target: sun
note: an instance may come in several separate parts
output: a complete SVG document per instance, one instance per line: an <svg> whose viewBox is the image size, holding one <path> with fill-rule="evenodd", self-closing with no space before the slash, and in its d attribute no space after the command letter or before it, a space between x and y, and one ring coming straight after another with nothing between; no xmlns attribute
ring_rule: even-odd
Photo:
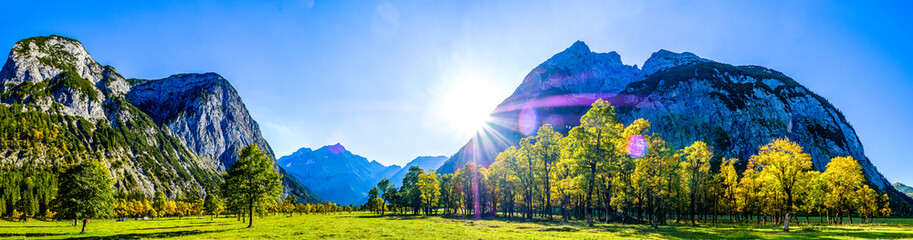
<svg viewBox="0 0 913 240"><path fill-rule="evenodd" d="M490 115L498 103L498 96L491 83L488 79L478 74L461 74L450 81L446 81L438 90L438 102L434 104L435 114L439 120L441 120L444 126L444 130L447 130L458 137L465 138L473 136L479 130L483 128L490 119Z"/></svg>

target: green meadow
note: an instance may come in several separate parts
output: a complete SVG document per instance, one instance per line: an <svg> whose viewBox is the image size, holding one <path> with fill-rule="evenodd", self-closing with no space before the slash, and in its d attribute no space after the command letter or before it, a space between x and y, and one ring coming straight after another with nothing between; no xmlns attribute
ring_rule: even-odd
<svg viewBox="0 0 913 240"><path fill-rule="evenodd" d="M139 239L158 238L181 239L705 239L709 238L744 239L913 239L913 218L891 218L885 223L857 224L831 225L799 224L791 227L792 232L782 232L782 226L771 224L700 224L696 225L671 223L654 229L647 225L610 223L586 227L584 221L572 221L567 224L539 222L526 222L501 219L493 220L477 220L432 216L379 216L372 213L352 213L293 215L272 215L261 218L254 217L254 227L248 228L236 218L223 216L212 220L208 217L160 218L152 220L130 220L123 222L111 220L94 220L89 223L86 234L79 234L79 227L74 227L68 222L62 222L31 220L27 222L0 221L0 239Z"/></svg>

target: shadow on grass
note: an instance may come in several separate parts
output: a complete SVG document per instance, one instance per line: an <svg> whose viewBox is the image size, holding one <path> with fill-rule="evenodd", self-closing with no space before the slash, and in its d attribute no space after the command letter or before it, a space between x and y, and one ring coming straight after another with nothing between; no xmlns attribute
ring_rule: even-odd
<svg viewBox="0 0 913 240"><path fill-rule="evenodd" d="M67 233L0 233L0 238L8 239L12 239L12 237L21 238L45 237L54 236L67 235Z"/></svg>
<svg viewBox="0 0 913 240"><path fill-rule="evenodd" d="M882 232L874 232L867 229L848 229L836 227L814 227L808 228L796 227L790 232L782 232L778 226L756 226L752 225L738 226L709 226L665 225L655 229L645 225L607 225L593 227L625 237L633 237L653 235L668 239L756 239L760 238L773 239L843 239L847 238L862 239L908 239L913 238L913 231L906 233Z"/></svg>
<svg viewBox="0 0 913 240"><path fill-rule="evenodd" d="M184 237L202 234L214 233L228 231L226 230L214 230L210 231L190 230L186 230L182 231L161 232L153 233L135 233L121 234L106 236L96 236L74 237L68 239L138 239L161 238Z"/></svg>
<svg viewBox="0 0 913 240"><path fill-rule="evenodd" d="M407 220L422 219L426 219L430 217L426 215L393 215L387 214L389 215L360 215L354 216L350 215L342 216L338 216L338 218L352 218L373 219L378 219L401 220Z"/></svg>

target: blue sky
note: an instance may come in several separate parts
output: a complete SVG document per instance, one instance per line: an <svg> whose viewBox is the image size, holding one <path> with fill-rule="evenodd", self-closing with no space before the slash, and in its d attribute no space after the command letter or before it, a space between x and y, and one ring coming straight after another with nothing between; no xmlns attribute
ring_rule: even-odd
<svg viewBox="0 0 913 240"><path fill-rule="evenodd" d="M857 132L870 159L889 180L913 183L910 148L913 125L905 122L913 118L913 51L912 2L752 1L639 1L635 2L583 1L244 1L0 1L0 49L9 49L18 40L32 36L56 34L79 39L98 62L115 67L125 77L156 79L183 72L217 72L232 82L278 156L286 155L301 147L315 147L340 142L355 153L388 164L403 164L419 155L451 155L469 139L471 126L508 96L533 67L581 39L597 52L617 51L626 64L639 66L657 49L692 52L700 56L725 63L762 65L784 72L840 108Z"/></svg>

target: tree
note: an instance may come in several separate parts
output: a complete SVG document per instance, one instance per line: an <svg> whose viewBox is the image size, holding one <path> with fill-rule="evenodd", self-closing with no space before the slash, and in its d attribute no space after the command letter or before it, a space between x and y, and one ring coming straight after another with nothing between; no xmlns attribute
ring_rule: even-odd
<svg viewBox="0 0 913 240"><path fill-rule="evenodd" d="M418 188L421 194L422 203L424 212L426 215L430 215L433 207L437 206L440 194L440 186L436 172L434 170L430 170L427 174L423 173L418 176L417 188Z"/></svg>
<svg viewBox="0 0 913 240"><path fill-rule="evenodd" d="M383 207L382 204L383 204L382 200L378 201L377 198L378 200L379 191L377 187L373 187L368 193L369 200L368 205L372 212L380 212L379 208Z"/></svg>
<svg viewBox="0 0 913 240"><path fill-rule="evenodd" d="M551 193L552 187L550 179L551 172L559 158L561 153L560 145L559 143L563 137L561 133L554 131L551 124L544 124L539 129L536 136L537 140L533 147L533 151L542 170L539 175L544 182L545 206L549 221L553 221L551 202Z"/></svg>
<svg viewBox="0 0 913 240"><path fill-rule="evenodd" d="M786 195L785 204L782 205L783 219L783 231L789 231L788 226L794 206L794 191L797 186L801 186L800 181L804 172L811 169L811 158L809 154L803 152L801 146L787 139L776 139L769 143L761 147L759 151L758 155L752 156L760 164L762 169L761 174L771 181L769 186Z"/></svg>
<svg viewBox="0 0 913 240"><path fill-rule="evenodd" d="M390 182L387 178L382 178L377 184L377 188L380 192L380 196L385 196L389 186L390 186ZM381 215L384 215L385 211L385 208L381 208L380 211L381 211ZM383 200L386 200L386 197L384 197Z"/></svg>
<svg viewBox="0 0 913 240"><path fill-rule="evenodd" d="M875 216L878 212L878 196L876 191L863 183L862 187L857 190L856 189L855 204L857 208L857 212L863 217L863 222L870 223L870 216Z"/></svg>
<svg viewBox="0 0 913 240"><path fill-rule="evenodd" d="M581 125L575 127L570 130L568 137L574 140L567 146L573 149L571 159L575 160L577 166L578 174L582 175L586 189L585 206L584 210L586 215L588 225L593 227L593 210L594 192L599 176L610 173L610 161L615 158L618 152L614 143L620 135L619 124L615 113L615 109L609 102L599 99L592 104L592 106L581 118Z"/></svg>
<svg viewBox="0 0 913 240"><path fill-rule="evenodd" d="M723 158L723 164L720 169L720 172L718 176L723 186L723 195L724 205L729 214L730 221L732 221L733 215L735 211L736 207L736 190L739 185L739 177L737 172L735 168L735 164L739 160L734 158L727 159Z"/></svg>
<svg viewBox="0 0 913 240"><path fill-rule="evenodd" d="M60 177L60 182L61 189L54 205L57 212L56 219L71 219L75 222L78 219L83 219L83 223L81 233L85 233L86 226L89 219L104 218L108 217L112 215L115 202L114 197L114 180L107 168L100 161L93 159L86 159L80 164L69 167L65 171Z"/></svg>
<svg viewBox="0 0 913 240"><path fill-rule="evenodd" d="M291 216L295 209L295 205L297 202L297 198L293 195L290 194L283 200L281 206L280 204L280 208L281 212L289 214L289 216Z"/></svg>
<svg viewBox="0 0 913 240"><path fill-rule="evenodd" d="M530 219L533 218L533 197L537 186L536 169L536 158L532 142L536 138L531 136L520 140L519 145L520 147L515 158L515 168L523 194L523 206L522 206L524 218Z"/></svg>
<svg viewBox="0 0 913 240"><path fill-rule="evenodd" d="M162 216L166 215L166 203L167 199L165 197L164 193L161 191L157 191L154 193L153 204L153 208Z"/></svg>
<svg viewBox="0 0 913 240"><path fill-rule="evenodd" d="M234 200L229 203L243 206L249 215L248 227L252 226L253 215L255 208L259 210L275 202L282 190L282 186L280 180L280 176L273 167L272 164L262 151L254 144L246 147L241 150L238 160L231 166L222 189L225 189L227 193L226 197Z"/></svg>
<svg viewBox="0 0 913 240"><path fill-rule="evenodd" d="M217 216L224 210L224 204L221 198L219 198L215 193L209 193L204 200L203 206L204 210L207 214L211 216L211 221L214 214Z"/></svg>
<svg viewBox="0 0 913 240"><path fill-rule="evenodd" d="M713 153L707 145L701 141L697 141L681 151L684 159L681 163L681 174L690 198L689 207L690 216L692 224L696 223L694 217L696 212L695 208L698 203L699 194L701 193L705 184L705 181L709 175L710 166L709 161L713 157Z"/></svg>
<svg viewBox="0 0 913 240"><path fill-rule="evenodd" d="M882 218L882 223L886 222L885 221L885 218L891 215L892 211L890 207L890 199L886 192L885 194L882 195L881 199L883 203L883 207L880 210Z"/></svg>
<svg viewBox="0 0 913 240"><path fill-rule="evenodd" d="M36 187L32 177L30 176L25 176L20 184L20 198L16 204L16 209L21 213L20 220L27 221L28 217L33 216L38 212L38 201L35 196Z"/></svg>
<svg viewBox="0 0 913 240"><path fill-rule="evenodd" d="M421 208L422 201L421 196L421 191L417 188L418 176L424 173L424 170L417 166L411 166L408 171L404 176L400 192L403 198L405 204L402 206L407 206L413 209L413 214L417 214Z"/></svg>
<svg viewBox="0 0 913 240"><path fill-rule="evenodd" d="M637 161L634 173L631 178L637 196L646 206L652 227L657 228L657 224L661 217L665 215L664 207L669 205L665 203L672 197L677 184L676 178L679 165L679 162L673 150L667 147L665 142L662 138L656 137L651 137L648 150L645 156Z"/></svg>
<svg viewBox="0 0 913 240"><path fill-rule="evenodd" d="M830 162L826 165L826 171L820 176L829 186L826 195L826 204L830 209L834 209L842 224L842 215L844 214L849 217L853 199L852 196L854 196L857 189L863 184L864 178L862 174L862 169L856 160L849 156L847 157L840 157L832 158Z"/></svg>

